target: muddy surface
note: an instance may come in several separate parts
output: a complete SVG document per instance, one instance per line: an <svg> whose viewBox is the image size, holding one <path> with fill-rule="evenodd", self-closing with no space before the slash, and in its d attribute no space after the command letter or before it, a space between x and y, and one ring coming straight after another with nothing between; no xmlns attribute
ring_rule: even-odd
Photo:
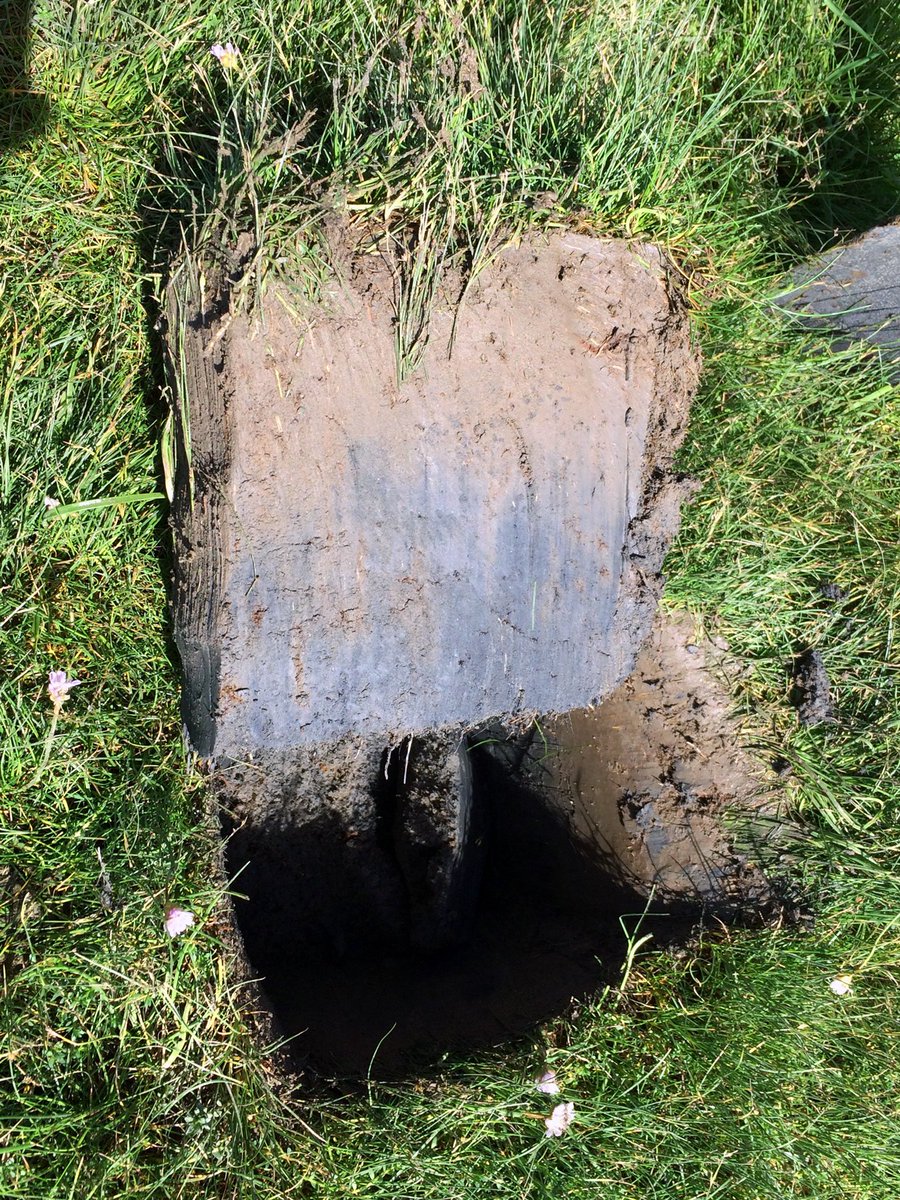
<svg viewBox="0 0 900 1200"><path fill-rule="evenodd" d="M790 666L791 682L790 700L797 709L799 723L806 727L824 724L833 724L837 721L834 705L832 701L830 681L822 654L819 650L808 648L796 654Z"/></svg>
<svg viewBox="0 0 900 1200"><path fill-rule="evenodd" d="M611 863L611 872L620 883L672 907L701 903L723 914L769 905L771 897L764 875L735 850L726 825L732 816L750 843L766 836L777 806L764 770L741 745L744 735L733 714L727 679L737 668L722 646L704 639L688 616L659 616L630 678L597 708L576 710L541 727L548 746L539 756L548 787L558 793L558 804L569 812L571 833Z"/></svg>
<svg viewBox="0 0 900 1200"><path fill-rule="evenodd" d="M185 277L170 299L170 330L184 340L173 356L193 372L180 389L190 411L191 469L179 492L194 499L177 514L176 632L186 669L186 715L193 744L204 757L240 759L248 754L374 734L386 742L429 729L519 713L563 711L598 700L626 676L648 631L661 586L661 562L688 487L671 472L698 373L684 320L658 251L569 234L506 249L472 282L460 307L455 293L434 305L428 347L419 368L398 384L396 282L377 255L357 260L347 278L333 280L314 309L283 291L270 291L258 312L231 317L226 296L201 304L198 282Z"/></svg>

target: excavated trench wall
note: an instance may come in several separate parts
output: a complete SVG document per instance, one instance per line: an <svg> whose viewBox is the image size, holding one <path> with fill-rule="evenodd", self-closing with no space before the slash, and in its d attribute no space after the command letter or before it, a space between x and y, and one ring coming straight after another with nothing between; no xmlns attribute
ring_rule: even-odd
<svg viewBox="0 0 900 1200"><path fill-rule="evenodd" d="M179 506L175 626L186 666L189 733L201 756L222 759L369 734L390 741L445 725L473 726L502 714L561 712L600 699L628 674L649 629L661 585L660 566L686 488L671 473L698 370L659 252L571 234L507 249L478 276L461 305L436 306L424 361L406 382L397 383L393 281L378 259L358 261L356 278L334 281L319 306L302 308L286 291L271 291L258 311L231 318L221 296L201 311L187 275L172 291L170 328L183 338L183 355L194 374L184 388L190 410L192 503Z"/></svg>
<svg viewBox="0 0 900 1200"><path fill-rule="evenodd" d="M343 962L353 953L435 951L469 939L492 850L502 840L495 773L479 749L534 721L597 704L628 676L649 633L662 584L661 564L689 487L672 469L699 371L683 311L656 249L565 234L505 248L470 284L463 301L438 293L422 362L398 382L397 279L377 255L357 256L312 306L283 287L272 287L252 312L231 311L229 289L240 268L198 275L187 262L169 289L168 338L181 435L176 496L175 630L184 666L184 708L189 739L210 766L228 840L228 865L250 902L238 905L238 920L255 969L274 973L292 962Z"/></svg>

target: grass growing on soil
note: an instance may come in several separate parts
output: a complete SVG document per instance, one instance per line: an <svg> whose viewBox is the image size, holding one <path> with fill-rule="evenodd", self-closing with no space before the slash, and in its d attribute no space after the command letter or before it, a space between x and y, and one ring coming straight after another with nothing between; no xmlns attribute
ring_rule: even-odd
<svg viewBox="0 0 900 1200"><path fill-rule="evenodd" d="M792 336L761 306L773 270L838 231L875 220L895 196L896 47L886 15L802 1L508 4L212 3L206 6L37 0L30 66L40 105L9 94L0 202L0 386L2 794L3 1042L0 1193L11 1198L158 1196L769 1198L888 1198L900 1191L900 1149L890 1100L900 1089L897 764L900 759L896 653L899 420L896 395L877 363ZM408 319L397 348L413 362L434 256L480 253L500 229L549 222L658 239L676 255L701 306L696 318L708 365L685 462L704 484L670 559L669 603L692 608L749 663L738 698L766 726L765 749L789 762L788 796L807 823L794 868L819 914L814 928L716 934L682 955L641 955L622 994L608 994L511 1050L448 1064L441 1078L319 1102L277 1096L229 983L201 800L181 752L176 669L168 649L164 586L166 542L157 447L162 411L147 304L161 247L177 244L179 227L255 232L268 270L322 261L313 224L324 211L370 225L394 246ZM802 732L787 704L784 665L802 644L821 646L836 689L841 724ZM547 1105L529 1082L545 1062L557 1069L577 1122L559 1141L542 1137ZM52 667L84 680L63 710L45 772L38 772L52 713L43 688ZM192 907L198 926L172 943L161 928L168 902ZM225 72L207 54L210 43L230 39L240 48L239 66ZM69 504L126 496L108 507L54 514L44 496ZM853 993L838 1000L827 987L838 971L853 971ZM820 581L837 582L846 598L824 604Z"/></svg>

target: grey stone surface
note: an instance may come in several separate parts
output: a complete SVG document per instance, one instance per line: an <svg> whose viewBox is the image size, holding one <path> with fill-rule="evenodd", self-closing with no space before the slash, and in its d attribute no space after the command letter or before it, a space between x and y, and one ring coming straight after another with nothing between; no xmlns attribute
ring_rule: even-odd
<svg viewBox="0 0 900 1200"><path fill-rule="evenodd" d="M877 346L891 361L900 359L900 224L873 228L859 239L845 246L827 253L797 269L792 276L793 287L778 298L778 305L794 314L802 327L834 334L837 347L845 346L855 339L864 339ZM893 374L900 375L900 365Z"/></svg>

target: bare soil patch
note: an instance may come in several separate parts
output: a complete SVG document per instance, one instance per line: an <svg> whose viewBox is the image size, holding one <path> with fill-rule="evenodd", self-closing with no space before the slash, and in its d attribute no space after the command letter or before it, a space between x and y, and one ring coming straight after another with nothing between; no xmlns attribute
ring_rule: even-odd
<svg viewBox="0 0 900 1200"><path fill-rule="evenodd" d="M569 798L573 834L610 859L612 873L624 885L671 907L700 903L722 915L766 908L772 901L769 886L758 867L748 865L745 855L736 851L726 823L733 818L745 844L759 843L772 833L777 806L768 771L741 745L751 737L735 717L727 679L737 669L723 644L706 640L686 615L659 616L630 677L597 708L577 710L548 723L544 730L557 752L547 763L550 785Z"/></svg>
<svg viewBox="0 0 900 1200"><path fill-rule="evenodd" d="M181 510L175 623L189 678L188 727L200 754L218 758L373 734L385 740L456 722L472 725L501 714L563 711L597 700L626 676L648 631L661 586L660 565L688 487L671 472L698 373L685 322L658 251L568 234L507 249L472 282L461 307L448 295L433 307L428 348L419 369L402 384L397 381L395 279L379 258L362 259L311 308L281 290L267 294L259 311L230 318L226 298L197 297L189 287L173 300L170 327L183 331L185 359L199 365L188 382L194 504Z"/></svg>
<svg viewBox="0 0 900 1200"><path fill-rule="evenodd" d="M462 300L447 278L431 314L428 345L415 372L398 379L398 281L378 256L348 256L315 306L273 287L253 312L231 311L230 290L241 264L202 277L187 266L170 287L168 336L182 429L176 500L175 627L184 666L184 708L190 741L209 766L226 838L226 868L246 897L234 906L250 970L263 976L267 1002L302 1063L329 1072L364 1073L377 1046L381 1071L401 1071L413 1055L512 1037L615 976L626 942L620 917L651 908L662 941L680 929L674 913L743 912L769 903L765 882L734 849L721 826L722 813L756 793L756 779L738 751L722 693L710 691L706 655L677 625L660 624L648 643L662 584L661 564L691 485L673 471L699 369L681 305L657 250L565 234L508 247L471 283Z"/></svg>

